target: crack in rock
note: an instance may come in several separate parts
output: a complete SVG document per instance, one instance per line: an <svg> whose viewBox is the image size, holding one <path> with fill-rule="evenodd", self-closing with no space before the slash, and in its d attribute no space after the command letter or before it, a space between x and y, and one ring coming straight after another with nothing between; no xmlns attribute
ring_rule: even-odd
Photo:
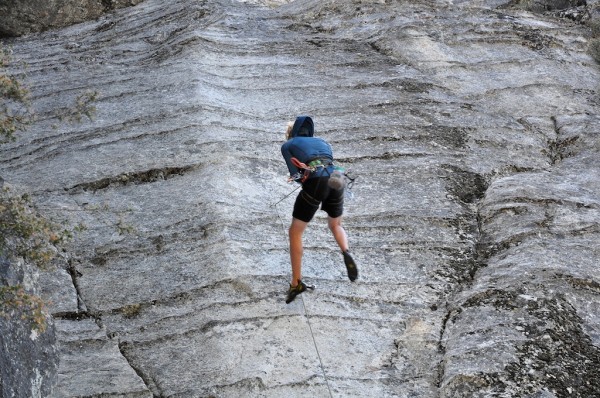
<svg viewBox="0 0 600 398"><path fill-rule="evenodd" d="M77 184L69 188L64 189L71 194L79 193L83 191L90 191L95 192L113 187L151 183L172 178L177 176L181 176L190 171L197 169L198 166L185 166L181 167L166 167L157 169L153 169L145 171L124 173L117 176L104 178L96 181Z"/></svg>

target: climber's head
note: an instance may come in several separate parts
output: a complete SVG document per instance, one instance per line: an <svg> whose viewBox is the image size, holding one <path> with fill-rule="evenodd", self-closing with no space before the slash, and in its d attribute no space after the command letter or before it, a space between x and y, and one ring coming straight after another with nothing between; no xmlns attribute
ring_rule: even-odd
<svg viewBox="0 0 600 398"><path fill-rule="evenodd" d="M314 134L314 125L312 119L308 116L298 116L294 122L289 122L287 128L286 135L286 139L302 136L308 137L312 137Z"/></svg>

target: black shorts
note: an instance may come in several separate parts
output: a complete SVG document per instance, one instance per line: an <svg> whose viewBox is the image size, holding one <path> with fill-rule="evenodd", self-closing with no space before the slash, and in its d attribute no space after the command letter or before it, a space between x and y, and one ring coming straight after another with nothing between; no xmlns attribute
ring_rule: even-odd
<svg viewBox="0 0 600 398"><path fill-rule="evenodd" d="M313 218L322 203L321 209L327 213L331 218L337 218L343 214L344 191L332 189L328 186L328 182L329 176L317 177L306 180L303 184L302 190L298 195L295 202L293 212L293 217L305 222L309 222Z"/></svg>

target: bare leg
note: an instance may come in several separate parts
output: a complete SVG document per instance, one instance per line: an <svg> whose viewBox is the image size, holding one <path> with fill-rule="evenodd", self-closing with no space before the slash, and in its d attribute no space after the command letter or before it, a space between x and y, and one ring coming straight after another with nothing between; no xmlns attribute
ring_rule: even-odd
<svg viewBox="0 0 600 398"><path fill-rule="evenodd" d="M344 229L341 224L342 220L342 216L335 218L328 217L328 225L336 241L342 252L344 257L344 261L348 274L349 279L353 282L358 278L358 270L355 262L349 252L349 247L348 243L347 236Z"/></svg>
<svg viewBox="0 0 600 398"><path fill-rule="evenodd" d="M290 252L290 256L292 271L291 287L297 286L302 277L301 269L302 263L303 248L302 237L308 223L295 218L293 218L289 231Z"/></svg>
<svg viewBox="0 0 600 398"><path fill-rule="evenodd" d="M328 217L328 225L336 241L342 252L348 251L349 247L346 233L342 225L342 216L335 218Z"/></svg>

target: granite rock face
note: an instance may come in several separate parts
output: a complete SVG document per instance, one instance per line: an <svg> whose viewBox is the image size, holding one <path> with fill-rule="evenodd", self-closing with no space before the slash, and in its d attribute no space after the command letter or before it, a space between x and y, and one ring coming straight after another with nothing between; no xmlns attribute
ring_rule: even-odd
<svg viewBox="0 0 600 398"><path fill-rule="evenodd" d="M51 317L46 315L41 325L37 326L29 319L31 314L29 310L28 295L40 295L38 279L39 275L36 269L23 261L10 258L0 255L0 296L4 303L20 300L26 304L17 305L7 304L0 307L0 397L45 397L51 392L56 379L59 359L55 326ZM19 286L22 290L18 292L5 289L9 286Z"/></svg>
<svg viewBox="0 0 600 398"><path fill-rule="evenodd" d="M20 36L26 34L55 28L59 28L97 18L108 11L138 4L143 0L34 0L0 0L0 36Z"/></svg>
<svg viewBox="0 0 600 398"><path fill-rule="evenodd" d="M499 0L455 1L148 1L83 24L10 41L17 64L25 62L37 120L30 130L0 152L0 174L6 181L29 189L40 210L53 218L84 227L68 250L68 264L51 275L47 295L67 297L54 308L61 361L53 396L259 397L593 397L600 389L600 283L597 265L600 259L599 67L588 53L590 31L584 18L568 17L587 4L568 2L570 8L536 10L519 2ZM292 189L279 151L286 123L300 113L314 116L317 134L332 143L337 161L358 176L345 208L345 224L360 271L360 280L350 283L323 214L318 215L306 231L303 275L318 287L287 306L283 301L290 274L286 231L295 194L283 199ZM89 92L97 92L95 119L74 123L59 118Z"/></svg>

